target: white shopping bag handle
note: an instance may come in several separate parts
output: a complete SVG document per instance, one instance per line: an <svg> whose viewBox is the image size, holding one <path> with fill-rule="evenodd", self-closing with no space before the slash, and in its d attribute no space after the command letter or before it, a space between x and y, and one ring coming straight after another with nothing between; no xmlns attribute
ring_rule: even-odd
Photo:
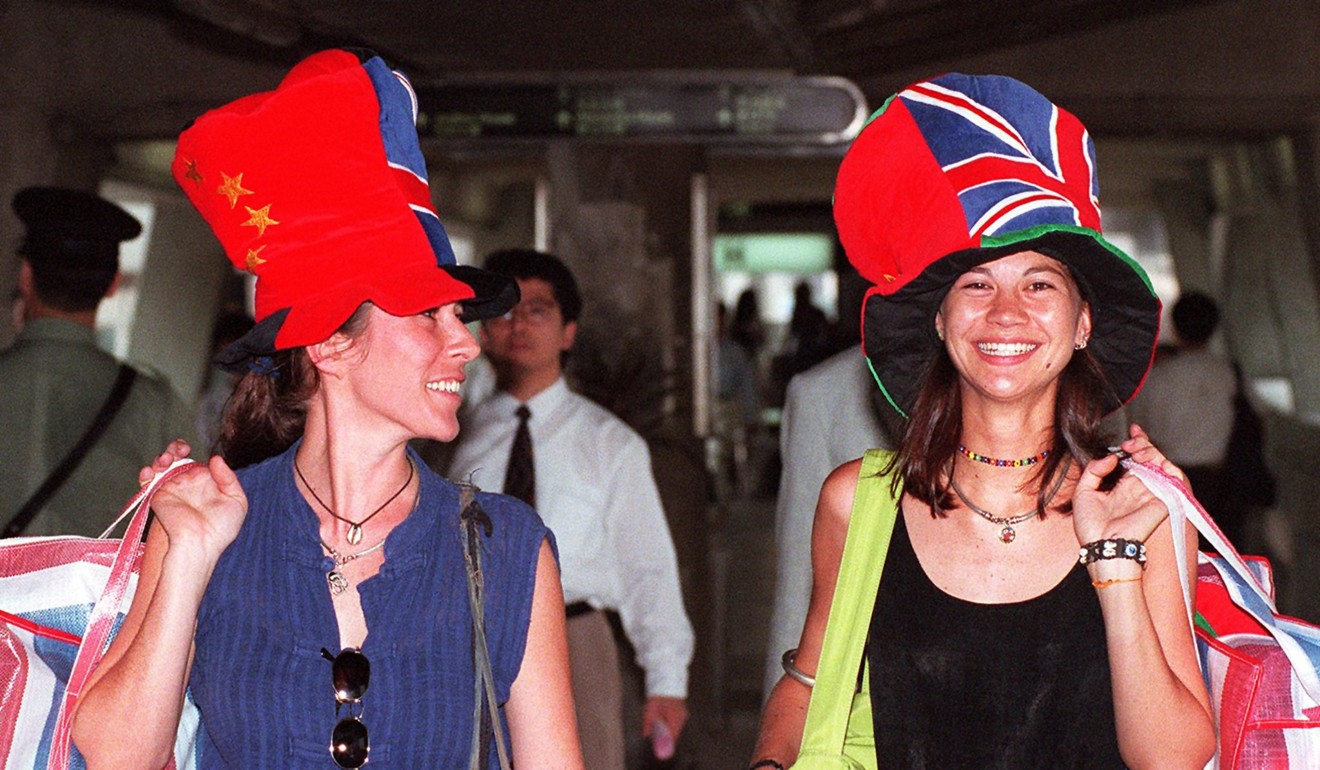
<svg viewBox="0 0 1320 770"><path fill-rule="evenodd" d="M71 720L73 707L96 664L100 661L142 551L142 538L148 518L151 498L164 482L178 475L196 462L190 459L181 459L157 474L129 502L103 537L126 517L132 516L112 563L105 588L90 613L87 627L75 658L56 722L48 764L49 770L65 770L70 760Z"/></svg>
<svg viewBox="0 0 1320 770"><path fill-rule="evenodd" d="M1300 625L1279 617L1273 599L1261 584L1246 563L1181 480L1171 476L1157 467L1124 459L1123 466L1145 484L1168 508L1181 582L1190 620L1194 611L1188 575L1194 557L1186 553L1184 522L1190 522L1216 550L1239 580L1225 582L1234 603L1249 614L1269 632L1288 658L1301 686L1313 700L1320 701L1320 678L1315 664L1296 638L1281 626ZM1215 563L1215 567L1223 571L1222 565Z"/></svg>

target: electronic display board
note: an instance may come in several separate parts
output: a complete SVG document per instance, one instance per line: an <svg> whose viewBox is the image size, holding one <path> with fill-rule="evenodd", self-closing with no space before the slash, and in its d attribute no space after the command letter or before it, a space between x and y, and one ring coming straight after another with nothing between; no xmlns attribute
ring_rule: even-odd
<svg viewBox="0 0 1320 770"><path fill-rule="evenodd" d="M853 139L867 118L864 96L848 79L829 77L759 76L635 77L557 82L459 82L417 86L419 106L419 131L423 137L439 139L532 139L657 140L708 143L791 144L839 144Z"/></svg>

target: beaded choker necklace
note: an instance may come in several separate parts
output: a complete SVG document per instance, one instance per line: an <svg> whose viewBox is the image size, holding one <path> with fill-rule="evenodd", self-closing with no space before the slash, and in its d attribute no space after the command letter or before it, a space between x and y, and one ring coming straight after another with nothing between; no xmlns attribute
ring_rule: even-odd
<svg viewBox="0 0 1320 770"><path fill-rule="evenodd" d="M356 522L339 515L320 498L302 473L295 458L294 465L296 474L312 496L332 517L351 525L346 536L346 541L351 545L358 545L362 539L362 526L387 507L405 491L410 484L415 474L415 469L412 460L408 457L409 474L403 485L380 506L360 521Z"/></svg>
<svg viewBox="0 0 1320 770"><path fill-rule="evenodd" d="M979 454L969 450L965 446L960 444L958 450L967 459L998 467L1020 467L1033 465L1048 457L1049 449L1043 450L1037 454L1026 458L1013 460L995 458Z"/></svg>
<svg viewBox="0 0 1320 770"><path fill-rule="evenodd" d="M958 486L951 473L949 477L950 486L959 499L971 510L992 523L1001 526L999 538L1003 543L1008 544L1016 540L1016 533L1013 527L1036 516L1039 512L1035 510L1016 516L1010 517L999 517L979 507L970 501ZM1051 489L1045 503L1046 507L1050 504L1060 489L1067 474L1066 466L1058 472L1058 478Z"/></svg>

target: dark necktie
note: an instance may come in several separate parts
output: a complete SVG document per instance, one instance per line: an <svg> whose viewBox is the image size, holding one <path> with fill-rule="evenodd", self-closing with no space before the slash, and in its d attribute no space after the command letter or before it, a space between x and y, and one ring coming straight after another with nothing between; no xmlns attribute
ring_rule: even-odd
<svg viewBox="0 0 1320 770"><path fill-rule="evenodd" d="M535 471L533 461L533 449L528 423L530 411L526 405L520 405L516 412L519 422L513 441L504 483L504 493L522 500L531 506L535 507Z"/></svg>

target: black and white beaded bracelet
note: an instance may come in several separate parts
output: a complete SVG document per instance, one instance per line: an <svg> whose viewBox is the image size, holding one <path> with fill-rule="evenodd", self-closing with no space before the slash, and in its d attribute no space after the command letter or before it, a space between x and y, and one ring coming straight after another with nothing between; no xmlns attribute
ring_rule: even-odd
<svg viewBox="0 0 1320 770"><path fill-rule="evenodd" d="M1079 549L1079 562L1083 565L1087 565L1097 561L1122 558L1136 561L1145 568L1147 562L1146 545L1140 541L1117 538L1096 541L1086 544Z"/></svg>

